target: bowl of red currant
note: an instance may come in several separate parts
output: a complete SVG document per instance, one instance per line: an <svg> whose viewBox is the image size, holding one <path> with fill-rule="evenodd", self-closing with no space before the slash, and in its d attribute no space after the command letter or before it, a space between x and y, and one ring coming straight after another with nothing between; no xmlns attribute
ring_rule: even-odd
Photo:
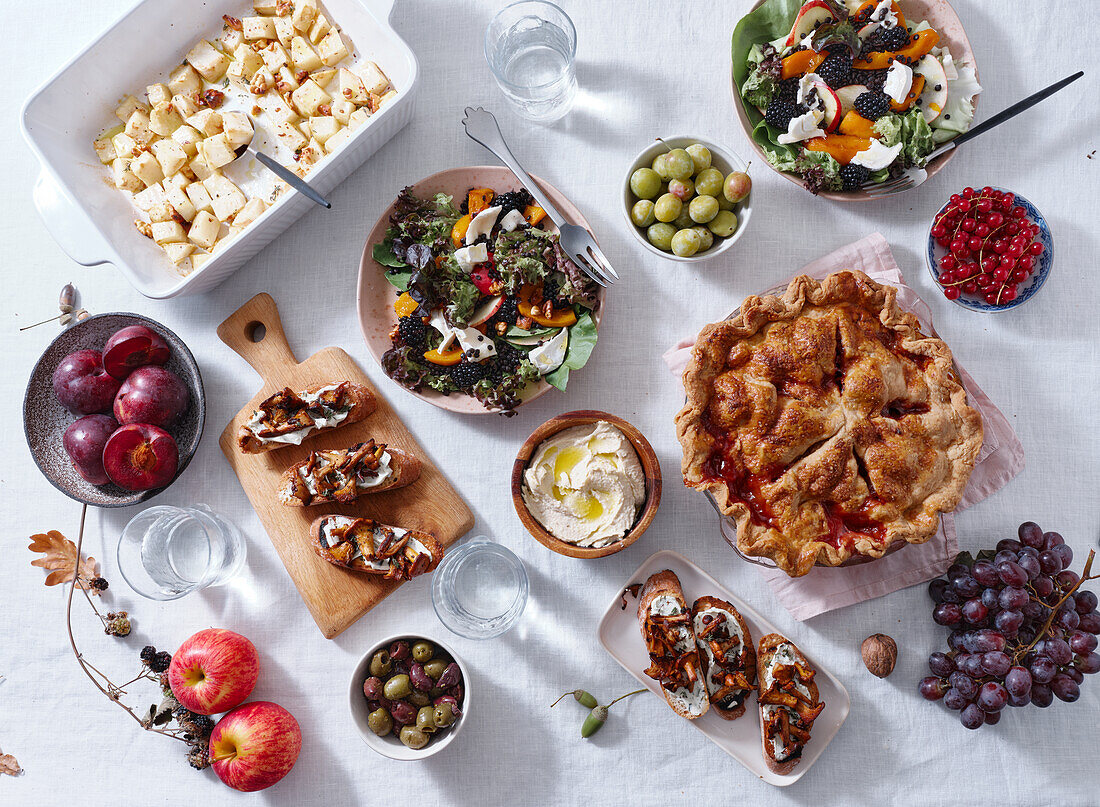
<svg viewBox="0 0 1100 807"><path fill-rule="evenodd" d="M1036 295L1053 267L1053 239L1047 222L1032 203L1020 196L1004 189L987 186L981 189L968 187L953 195L933 218L928 241L927 258L930 273L946 298L968 309L986 312L999 312L1018 307Z"/></svg>

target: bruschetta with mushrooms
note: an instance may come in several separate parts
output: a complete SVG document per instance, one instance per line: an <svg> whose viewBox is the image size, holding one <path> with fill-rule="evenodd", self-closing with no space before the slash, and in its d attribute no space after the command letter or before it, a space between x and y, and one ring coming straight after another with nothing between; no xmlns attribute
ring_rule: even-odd
<svg viewBox="0 0 1100 807"><path fill-rule="evenodd" d="M405 581L435 569L443 555L443 548L433 536L422 531L389 526L368 518L358 518L340 515L326 515L312 521L310 534L311 542L318 555L333 565L363 573L382 576L386 579Z"/></svg>
<svg viewBox="0 0 1100 807"><path fill-rule="evenodd" d="M328 503L348 503L364 495L386 491L412 484L419 476L421 468L419 459L406 452L377 443L372 439L341 450L315 451L306 459L292 466L284 474L279 484L278 497L283 504L291 506L309 506Z"/></svg>
<svg viewBox="0 0 1100 807"><path fill-rule="evenodd" d="M366 386L345 381L314 386L298 392L285 388L264 400L246 422L239 427L237 441L239 449L246 454L258 454L290 445L299 445L306 439L323 430L331 430L364 420L376 409L377 402L373 393Z"/></svg>
<svg viewBox="0 0 1100 807"><path fill-rule="evenodd" d="M756 689L755 683L757 678L755 645L748 626L736 608L727 601L711 596L703 596L695 601L692 608L693 627L711 706L723 719L733 720L744 714L746 698Z"/></svg>
<svg viewBox="0 0 1100 807"><path fill-rule="evenodd" d="M760 714L764 759L770 770L778 774L787 774L798 764L809 739L814 722L826 705L819 699L818 687L814 681L816 672L793 642L778 634L769 634L761 637L757 654Z"/></svg>
<svg viewBox="0 0 1100 807"><path fill-rule="evenodd" d="M693 627L691 610L686 604L679 578L670 570L664 570L651 575L642 588L638 610L642 636L650 658L650 665L644 673L659 682L665 699L676 713L689 720L697 719L708 710L710 703L703 675Z"/></svg>

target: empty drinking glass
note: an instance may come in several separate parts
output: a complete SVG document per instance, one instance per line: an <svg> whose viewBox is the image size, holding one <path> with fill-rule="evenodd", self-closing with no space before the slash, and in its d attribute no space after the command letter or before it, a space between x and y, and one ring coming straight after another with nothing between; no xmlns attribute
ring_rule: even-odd
<svg viewBox="0 0 1100 807"><path fill-rule="evenodd" d="M433 575L432 598L437 615L446 627L460 636L473 639L493 638L507 632L524 612L528 598L529 580L522 562L512 551L480 535L447 554Z"/></svg>
<svg viewBox="0 0 1100 807"><path fill-rule="evenodd" d="M565 115L572 106L577 90L575 71L576 30L569 16L555 4L541 0L521 0L502 9L492 20L486 30L484 48L488 64L501 89L523 117L544 123L556 121Z"/></svg>
<svg viewBox="0 0 1100 807"><path fill-rule="evenodd" d="M204 504L183 507L157 506L148 508L131 519L122 532L117 551L119 569L129 585L138 593L150 599L167 600L177 599L193 591L225 583L239 571L245 559L245 547L241 534L235 525L218 515Z"/></svg>

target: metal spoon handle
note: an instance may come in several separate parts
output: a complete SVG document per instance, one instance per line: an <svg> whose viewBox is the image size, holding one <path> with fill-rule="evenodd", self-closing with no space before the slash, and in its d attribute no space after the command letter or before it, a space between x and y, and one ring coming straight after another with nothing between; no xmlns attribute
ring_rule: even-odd
<svg viewBox="0 0 1100 807"><path fill-rule="evenodd" d="M249 146L247 151L280 178L317 204L327 209L331 209L331 203L329 202L300 177L267 155L260 152Z"/></svg>

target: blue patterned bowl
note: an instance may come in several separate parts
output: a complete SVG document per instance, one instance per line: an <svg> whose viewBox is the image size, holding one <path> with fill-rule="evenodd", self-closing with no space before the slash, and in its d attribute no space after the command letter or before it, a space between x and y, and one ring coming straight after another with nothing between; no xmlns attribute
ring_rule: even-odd
<svg viewBox="0 0 1100 807"><path fill-rule="evenodd" d="M1016 194L1014 204L1024 207L1031 222L1039 226L1038 242L1043 245L1043 253L1038 256L1033 272L1029 278L1018 286L1017 297L1012 301L998 305L987 303L983 298L964 293L951 302L971 310L988 313L1001 312L1016 308L1025 303L1036 295L1045 282L1052 269L1054 260L1054 242L1049 226L1040 212L1030 201ZM938 288L943 288L939 286L939 261L947 253L947 249L941 247L929 232L926 255L929 271ZM948 201L933 217L930 229L947 207ZM1005 192L1009 192L1004 188L993 188Z"/></svg>

